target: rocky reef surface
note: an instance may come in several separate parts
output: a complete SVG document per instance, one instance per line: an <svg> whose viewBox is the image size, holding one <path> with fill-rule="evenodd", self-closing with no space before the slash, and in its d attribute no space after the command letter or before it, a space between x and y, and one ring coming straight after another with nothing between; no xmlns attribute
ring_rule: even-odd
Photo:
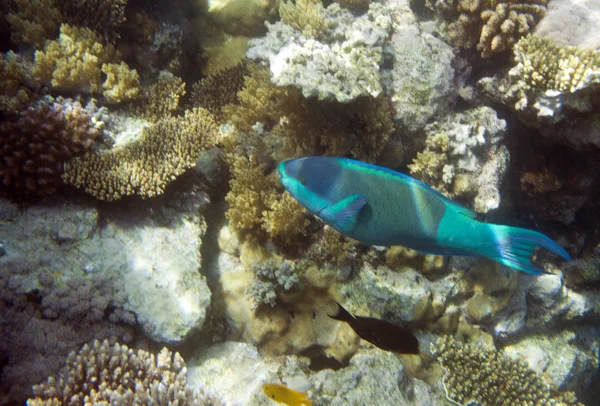
<svg viewBox="0 0 600 406"><path fill-rule="evenodd" d="M598 113L600 65L598 1L546 0L511 1L303 0L290 1L192 0L138 2L123 0L11 0L1 7L0 102L0 404L77 404L83 399L114 404L269 405L261 385L276 382L305 393L317 404L338 405L549 404L598 404L600 345L600 174ZM308 213L281 187L275 172L276 162L305 155L345 156L396 169L415 177L476 212L482 221L532 228L549 236L567 250L574 260L566 263L541 250L532 259L546 274L528 275L483 258L434 256L399 247L368 247L346 238ZM328 317L336 312L336 301L355 315L382 319L408 327L420 341L420 355L387 352L360 338L348 324Z"/></svg>

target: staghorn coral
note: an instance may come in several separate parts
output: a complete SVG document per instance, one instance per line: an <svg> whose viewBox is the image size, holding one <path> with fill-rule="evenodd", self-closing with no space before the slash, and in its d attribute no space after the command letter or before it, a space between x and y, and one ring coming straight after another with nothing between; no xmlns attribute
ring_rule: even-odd
<svg viewBox="0 0 600 406"><path fill-rule="evenodd" d="M112 44L103 45L99 37L90 29L74 27L64 23L60 29L60 37L56 40L47 42L43 51L35 51L34 74L40 82L60 91L88 92L92 94L102 94L111 102L126 100L137 96L139 84L139 78L135 70L131 71L123 61L120 65L111 66L119 63L120 56Z"/></svg>
<svg viewBox="0 0 600 406"><path fill-rule="evenodd" d="M72 105L56 103L49 98L22 112L17 120L0 123L0 177L2 181L1 187L19 197L51 194L60 182L60 177L63 172L63 163L70 158L83 154L89 149L100 134L101 123L94 123L89 113L76 102Z"/></svg>
<svg viewBox="0 0 600 406"><path fill-rule="evenodd" d="M118 30L125 21L125 9L127 4L127 0L57 0L56 7L60 10L64 22L68 24L89 28L101 36L108 41L112 41L119 38Z"/></svg>
<svg viewBox="0 0 600 406"><path fill-rule="evenodd" d="M279 6L279 11L282 22L302 32L306 37L317 38L321 37L327 30L329 26L329 22L325 18L325 10L320 0L296 0L295 2L282 0Z"/></svg>
<svg viewBox="0 0 600 406"><path fill-rule="evenodd" d="M480 402L489 406L500 405L522 405L537 404L568 405L580 405L571 392L555 393L542 377L529 368L526 362L513 360L507 357L498 351L490 351L472 344L465 344L447 336L437 340L432 346L433 355L438 359L444 369L443 383L449 400L462 404L469 402Z"/></svg>
<svg viewBox="0 0 600 406"><path fill-rule="evenodd" d="M191 95L192 104L198 107L202 107L214 114L217 119L222 118L222 108L227 105L231 105L230 109L239 103L238 97L238 93L244 85L245 77L249 72L249 64L245 59L243 61L209 76L193 84Z"/></svg>
<svg viewBox="0 0 600 406"><path fill-rule="evenodd" d="M184 117L169 117L158 122L152 126L144 128L140 137L121 148L105 152L92 152L66 163L63 180L67 183L83 189L100 200L117 200L125 196L136 195L147 198L162 194L169 183L185 171L195 165L199 153L214 146L217 141L217 129L212 116L206 109L195 109L186 111Z"/></svg>
<svg viewBox="0 0 600 406"><path fill-rule="evenodd" d="M60 24L62 20L61 14L55 5L53 0L14 0L7 16L11 31L11 41L18 45L30 46L36 49L41 48L46 40L55 38Z"/></svg>
<svg viewBox="0 0 600 406"><path fill-rule="evenodd" d="M145 93L139 112L140 115L149 121L156 122L169 116L178 109L180 98L186 94L185 88L185 84L181 78L167 73L159 75L158 80Z"/></svg>
<svg viewBox="0 0 600 406"><path fill-rule="evenodd" d="M15 113L24 108L27 103L34 97L34 81L32 76L20 55L10 51L0 55L0 111L5 112Z"/></svg>
<svg viewBox="0 0 600 406"><path fill-rule="evenodd" d="M510 50L515 43L522 37L532 32L533 28L545 13L547 0L457 0L456 10L459 15L457 19L448 26L448 34L450 42L454 45L469 49L475 47L480 52L482 57L486 58L494 54Z"/></svg>
<svg viewBox="0 0 600 406"><path fill-rule="evenodd" d="M563 93L573 93L588 87L593 84L600 84L600 51L584 49L571 46L557 46L549 39L531 35L520 40L514 48L514 54L517 65L508 73L522 89L528 90L551 91Z"/></svg>
<svg viewBox="0 0 600 406"><path fill-rule="evenodd" d="M96 339L91 345L86 344L77 352L71 352L67 358L66 365L57 378L51 376L46 382L34 386L34 398L28 400L27 404L31 406L52 405L100 404L131 405L151 404L156 405L213 405L214 400L202 394L197 394L187 386L187 369L184 361L178 353L172 354L165 346L157 355L141 350L134 351L126 346L117 344L111 345L106 340L101 343Z"/></svg>

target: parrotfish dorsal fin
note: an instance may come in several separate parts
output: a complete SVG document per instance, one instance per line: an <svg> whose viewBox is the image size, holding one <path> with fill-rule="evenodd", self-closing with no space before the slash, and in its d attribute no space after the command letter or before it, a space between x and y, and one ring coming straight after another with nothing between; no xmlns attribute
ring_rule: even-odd
<svg viewBox="0 0 600 406"><path fill-rule="evenodd" d="M335 228L342 232L350 232L355 227L358 216L362 208L366 205L367 201L363 195L358 194L354 194L324 209L320 214L321 217Z"/></svg>

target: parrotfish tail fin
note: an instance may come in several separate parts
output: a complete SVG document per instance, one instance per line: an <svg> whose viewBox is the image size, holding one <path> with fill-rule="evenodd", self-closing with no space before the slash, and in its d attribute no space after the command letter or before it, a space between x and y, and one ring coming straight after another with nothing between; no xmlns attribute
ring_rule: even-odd
<svg viewBox="0 0 600 406"><path fill-rule="evenodd" d="M320 216L333 227L342 232L350 232L355 227L358 216L362 208L366 205L367 201L364 195L356 194L345 198L330 206L321 211Z"/></svg>
<svg viewBox="0 0 600 406"><path fill-rule="evenodd" d="M496 261L520 271L531 274L540 275L538 274L548 273L532 264L531 257L535 248L540 247L545 249L571 262L571 256L560 246L548 237L538 232L522 228L489 224L496 237L495 246L495 252L490 255L486 253L485 256Z"/></svg>
<svg viewBox="0 0 600 406"><path fill-rule="evenodd" d="M338 307L338 311L337 313L333 315L329 315L329 317L338 320L343 321L349 323L355 321L355 318L344 308L337 302L334 303L336 303Z"/></svg>

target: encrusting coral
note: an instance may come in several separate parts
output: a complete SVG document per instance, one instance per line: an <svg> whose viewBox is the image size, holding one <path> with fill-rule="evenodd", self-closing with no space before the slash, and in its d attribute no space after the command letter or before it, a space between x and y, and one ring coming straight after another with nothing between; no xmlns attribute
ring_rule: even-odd
<svg viewBox="0 0 600 406"><path fill-rule="evenodd" d="M100 200L117 200L125 196L136 195L147 198L162 194L168 184L185 171L195 165L201 151L211 148L217 143L217 129L212 116L206 109L196 109L185 111L184 117L168 117L149 127L144 128L140 137L118 149L102 152L92 152L70 161L66 164L63 180L67 183L83 189Z"/></svg>
<svg viewBox="0 0 600 406"><path fill-rule="evenodd" d="M27 45L37 49L42 47L47 39L54 39L58 31L58 28L62 20L61 14L55 5L53 0L13 0L7 18L10 24L11 34L11 41L18 45Z"/></svg>
<svg viewBox="0 0 600 406"><path fill-rule="evenodd" d="M14 121L6 121L0 124L0 169L1 189L10 190L14 196L36 196L52 193L60 182L60 178L63 172L63 164L66 160L87 152L101 132L101 123L94 123L88 112L77 103L66 105L45 99L26 110Z"/></svg>
<svg viewBox="0 0 600 406"><path fill-rule="evenodd" d="M484 59L494 54L510 50L519 39L533 32L534 27L544 14L546 10L547 0L459 0L455 3L450 1L451 7L445 1L439 1L433 8L441 9L448 8L453 10L443 10L442 14L458 14L458 18L448 26L448 34L450 42L454 45L469 49L476 48Z"/></svg>
<svg viewBox="0 0 600 406"><path fill-rule="evenodd" d="M217 402L202 393L195 393L187 384L187 369L184 361L178 353L173 354L165 346L158 355L141 350L133 350L124 345L115 344L111 345L106 340L101 343L97 340L90 345L86 344L77 352L71 352L67 358L66 365L58 377L49 377L46 383L35 385L33 389L35 397L27 401L28 406L57 405L106 404L119 405L139 405L143 404L162 405L213 405Z"/></svg>
<svg viewBox="0 0 600 406"><path fill-rule="evenodd" d="M59 91L68 91L87 92L91 94L103 94L109 102L119 102L135 98L139 91L139 76L135 70L130 70L127 65L119 60L119 54L111 44L104 45L99 37L91 29L74 27L64 23L60 29L60 37L56 40L47 42L43 51L35 51L34 74L41 83L46 84Z"/></svg>
<svg viewBox="0 0 600 406"><path fill-rule="evenodd" d="M449 336L437 340L432 346L433 355L439 360L444 370L443 382L448 397L451 401L461 404L472 402L479 402L488 406L541 404L548 405L575 405L582 406L571 392L558 393L552 390L542 377L528 367L525 361L512 360L498 351L490 351L472 344L462 343Z"/></svg>

